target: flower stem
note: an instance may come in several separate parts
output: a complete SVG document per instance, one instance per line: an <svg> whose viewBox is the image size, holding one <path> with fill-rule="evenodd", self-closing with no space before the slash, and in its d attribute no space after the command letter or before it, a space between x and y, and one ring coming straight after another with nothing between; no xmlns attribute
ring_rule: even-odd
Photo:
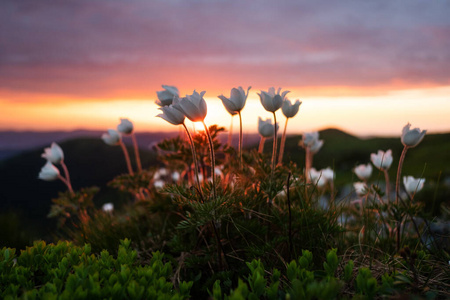
<svg viewBox="0 0 450 300"><path fill-rule="evenodd" d="M232 114L231 119L229 131L228 139L227 143L229 147L230 146L231 148L232 143L232 139L233 123L233 116Z"/></svg>
<svg viewBox="0 0 450 300"><path fill-rule="evenodd" d="M73 195L74 195L74 192L71 185L65 178L60 175L58 175L58 179L60 179L68 188L69 192Z"/></svg>
<svg viewBox="0 0 450 300"><path fill-rule="evenodd" d="M398 208L399 203L400 183L401 173L404 160L405 159L408 148L406 145L403 149L399 162L397 173L396 182L396 200L395 202L398 210ZM397 251L401 250L400 249L401 239L401 234L400 230L401 228L401 224L400 220L397 220L397 233L396 237L397 239L396 243L397 247Z"/></svg>
<svg viewBox="0 0 450 300"><path fill-rule="evenodd" d="M305 157L305 176L308 183L310 182L310 171L312 164L312 155L310 149L310 147L305 147L305 152L306 150Z"/></svg>
<svg viewBox="0 0 450 300"><path fill-rule="evenodd" d="M203 124L208 138L210 151L211 169L211 173L213 189L213 193L214 201L216 198L216 194L215 175L215 158L213 142L211 136L210 132L205 122L203 120L202 122Z"/></svg>
<svg viewBox="0 0 450 300"><path fill-rule="evenodd" d="M65 174L65 183L67 186L70 192L73 194L74 192L72 187L70 178L68 169L63 160L60 161L62 162L60 162Z"/></svg>
<svg viewBox="0 0 450 300"><path fill-rule="evenodd" d="M131 162L130 159L129 154L125 145L121 139L120 142L119 142L124 154L128 170L128 171L130 175L134 175L133 170L131 166Z"/></svg>
<svg viewBox="0 0 450 300"><path fill-rule="evenodd" d="M385 177L386 193L387 197L387 201L389 204L390 200L390 186L388 170L384 169L383 170Z"/></svg>
<svg viewBox="0 0 450 300"><path fill-rule="evenodd" d="M142 172L142 166L140 158L138 145L136 137L133 131L131 134L131 135L134 148L136 162L137 168L139 172Z"/></svg>
<svg viewBox="0 0 450 300"><path fill-rule="evenodd" d="M396 203L398 206L399 202L400 182L402 168L403 164L408 148L406 145L403 149L399 162L397 173L396 182Z"/></svg>
<svg viewBox="0 0 450 300"><path fill-rule="evenodd" d="M259 145L258 151L261 155L263 153L264 147L265 142L266 138L261 136L261 139Z"/></svg>
<svg viewBox="0 0 450 300"><path fill-rule="evenodd" d="M288 234L289 240L289 261L291 260L292 252L293 252L292 249L293 246L292 241L292 221L291 210L290 193L289 188L290 190L290 182L291 172L289 172L287 182L287 188L286 192L288 204L289 222L289 226L288 230L289 230Z"/></svg>
<svg viewBox="0 0 450 300"><path fill-rule="evenodd" d="M202 191L201 189L199 177L198 172L198 164L196 152L193 140L191 135L189 131L184 122L182 124L186 132L190 142L191 150L195 166L195 170L194 168L195 173L198 191L199 192L202 199L203 199Z"/></svg>
<svg viewBox="0 0 450 300"><path fill-rule="evenodd" d="M240 110L238 113L239 115L240 124L239 141L239 164L241 170L242 168L242 155L243 137L243 133L242 118Z"/></svg>
<svg viewBox="0 0 450 300"><path fill-rule="evenodd" d="M276 116L275 112L273 112L274 118L274 136L273 145L272 162L272 173L274 170L276 165L277 151L277 125Z"/></svg>
<svg viewBox="0 0 450 300"><path fill-rule="evenodd" d="M282 165L283 155L284 155L284 151L286 136L286 132L288 120L290 118L286 118L286 120L282 137L280 147L280 151L278 159L278 165Z"/></svg>

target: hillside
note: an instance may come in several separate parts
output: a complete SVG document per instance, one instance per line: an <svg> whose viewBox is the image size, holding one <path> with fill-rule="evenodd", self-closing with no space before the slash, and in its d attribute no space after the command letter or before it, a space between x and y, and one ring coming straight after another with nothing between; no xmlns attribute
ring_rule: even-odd
<svg viewBox="0 0 450 300"><path fill-rule="evenodd" d="M21 247L36 238L50 238L55 228L54 222L46 217L50 209L51 199L57 196L58 191L66 190L61 182L47 182L37 179L38 174L45 161L41 156L43 146L22 153L0 162L0 225L3 229L0 235L0 240L5 244ZM78 138L59 143L65 154L65 160L71 175L74 189L92 186L99 186L101 190L94 202L99 206L113 197L114 201L120 202L118 193L106 187L107 182L117 175L127 171L121 147L106 146L99 138ZM352 170L357 164L370 162L370 154L382 150L393 149L394 162L390 170L391 181L395 180L398 160L403 148L399 138L381 138L361 139L335 129L320 131L320 139L325 140L324 147L314 156L314 165L317 169L332 167L336 173L336 185L338 189L344 185L356 181ZM403 175L409 175L426 178L428 183L442 182L450 179L450 134L435 134L426 136L419 146L408 151L404 167ZM285 160L291 160L299 166L304 166L304 150L298 146L301 136L289 136L286 143ZM141 150L141 156L144 168L157 164L155 153L147 149L148 145ZM441 192L436 190L438 197L447 197L447 190ZM372 179L384 178L375 169ZM266 154L271 152L270 140L266 144ZM250 140L257 141L256 137L252 136L246 143L248 146ZM130 147L130 155L134 154ZM16 237L16 241L10 240Z"/></svg>

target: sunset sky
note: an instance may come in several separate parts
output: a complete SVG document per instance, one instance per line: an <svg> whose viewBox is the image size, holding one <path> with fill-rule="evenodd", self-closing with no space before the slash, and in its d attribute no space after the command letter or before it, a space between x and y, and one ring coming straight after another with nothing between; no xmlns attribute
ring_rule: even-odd
<svg viewBox="0 0 450 300"><path fill-rule="evenodd" d="M450 1L389 0L369 1L347 0L336 1L178 0L143 1L98 0L94 1L2 0L0 7L0 130L58 130L115 128L122 116L134 121L137 131L177 130L162 119L153 117L159 113L154 102L162 84L177 85L182 95L205 90L208 107L207 123L229 126L230 118L217 96L221 94L228 96L232 87L252 87L248 102L243 112L245 132L256 132L258 115L264 119L272 116L261 107L257 93L272 86L290 91L288 99L303 101L298 115L289 122L288 133L299 133L333 126L357 135L399 135L406 122L431 132L450 132ZM277 117L284 125L284 118L279 110Z"/></svg>

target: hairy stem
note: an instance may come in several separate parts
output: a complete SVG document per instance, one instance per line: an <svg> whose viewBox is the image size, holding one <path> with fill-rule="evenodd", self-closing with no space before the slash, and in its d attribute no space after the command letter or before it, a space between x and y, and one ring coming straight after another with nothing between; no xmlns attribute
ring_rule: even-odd
<svg viewBox="0 0 450 300"><path fill-rule="evenodd" d="M310 181L310 170L312 166L312 155L310 149L310 147L305 147L305 152L306 150L305 157L305 177L307 182L309 183Z"/></svg>
<svg viewBox="0 0 450 300"><path fill-rule="evenodd" d="M389 175L387 170L385 169L383 169L383 170L385 177L386 192L387 200L388 204L390 201L390 188Z"/></svg>
<svg viewBox="0 0 450 300"><path fill-rule="evenodd" d="M261 139L259 145L258 151L261 155L263 153L265 141L266 139L265 137L261 136Z"/></svg>
<svg viewBox="0 0 450 300"><path fill-rule="evenodd" d="M228 139L227 143L229 147L230 145L230 148L232 144L232 140L233 126L233 117L235 116L231 115L231 119L229 131Z"/></svg>
<svg viewBox="0 0 450 300"><path fill-rule="evenodd" d="M125 157L126 162L129 174L132 175L134 175L133 169L132 168L130 159L129 154L125 145L121 139L120 142L119 142Z"/></svg>
<svg viewBox="0 0 450 300"><path fill-rule="evenodd" d="M398 210L398 208L400 196L399 197L400 189L400 181L402 168L404 160L405 159L408 148L406 145L403 149L399 162L398 167L396 181L396 201L395 201ZM401 250L400 249L401 239L401 231L400 233L401 221L400 223L398 219L397 230L397 251Z"/></svg>
<svg viewBox="0 0 450 300"><path fill-rule="evenodd" d="M288 234L289 240L289 261L291 260L292 254L292 250L293 246L292 241L292 222L291 211L290 192L289 190L290 186L290 182L291 172L289 172L287 182L287 188L286 192L288 204L289 222L289 226L288 230L289 230Z"/></svg>
<svg viewBox="0 0 450 300"><path fill-rule="evenodd" d="M274 171L276 166L277 150L277 125L276 116L275 112L273 112L274 118L274 136L273 145L272 162L272 174Z"/></svg>
<svg viewBox="0 0 450 300"><path fill-rule="evenodd" d="M186 132L189 139L191 150L194 162L195 167L194 168L196 179L197 184L197 188L202 200L203 200L202 190L201 189L199 177L198 172L198 164L196 152L194 143L191 135L188 129L185 124L186 123L182 123L183 126Z"/></svg>
<svg viewBox="0 0 450 300"><path fill-rule="evenodd" d="M278 160L278 165L282 165L282 163L284 152L286 136L287 125L288 121L289 118L286 118L286 120L282 137L280 146L280 150Z"/></svg>
<svg viewBox="0 0 450 300"><path fill-rule="evenodd" d="M70 178L68 169L66 165L62 159L61 162L60 162L65 174L65 183L67 186L70 192L73 194L74 192L72 187Z"/></svg>
<svg viewBox="0 0 450 300"><path fill-rule="evenodd" d="M138 145L136 137L133 131L131 134L131 136L134 148L136 162L137 168L139 172L142 172L142 166L140 158Z"/></svg>
<svg viewBox="0 0 450 300"><path fill-rule="evenodd" d="M239 141L239 166L241 170L242 168L242 155L243 133L242 118L240 110L238 113L239 115L240 124Z"/></svg>
<svg viewBox="0 0 450 300"><path fill-rule="evenodd" d="M202 122L203 124L208 138L210 151L211 169L211 173L213 189L213 196L215 200L216 198L216 193L215 174L215 158L213 142L211 136L210 132L207 126L203 120Z"/></svg>
<svg viewBox="0 0 450 300"><path fill-rule="evenodd" d="M66 178L62 177L64 176L58 175L58 179L60 179L67 187L69 191L73 196L74 192L70 183L70 182L67 181Z"/></svg>

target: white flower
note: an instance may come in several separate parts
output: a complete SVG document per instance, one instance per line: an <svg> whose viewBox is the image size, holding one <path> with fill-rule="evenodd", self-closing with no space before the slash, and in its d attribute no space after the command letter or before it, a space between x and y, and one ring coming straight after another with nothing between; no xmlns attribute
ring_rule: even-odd
<svg viewBox="0 0 450 300"><path fill-rule="evenodd" d="M163 112L162 114L158 114L157 117L160 117L170 123L174 125L179 125L183 124L185 120L185 116L179 104L179 98L175 97L173 101L173 104L166 106L160 107L159 109Z"/></svg>
<svg viewBox="0 0 450 300"><path fill-rule="evenodd" d="M327 181L327 180L323 174L323 171L318 171L314 168L311 168L309 171L309 176L312 183L316 185L320 188L326 185Z"/></svg>
<svg viewBox="0 0 450 300"><path fill-rule="evenodd" d="M310 150L311 153L314 154L318 152L321 148L323 146L324 142L323 140L314 140L312 144L312 145L309 146Z"/></svg>
<svg viewBox="0 0 450 300"><path fill-rule="evenodd" d="M241 111L244 107L245 106L249 91L251 87L248 87L247 94L245 92L242 87L238 87L238 89L234 88L232 89L230 94L230 98L228 98L222 95L221 95L217 97L221 99L224 106L228 112L232 115L236 114Z"/></svg>
<svg viewBox="0 0 450 300"><path fill-rule="evenodd" d="M268 92L263 91L259 94L261 103L265 109L266 111L273 112L277 111L282 106L285 99L286 94L290 92L289 91L285 91L280 95L281 88L280 87L275 95L275 91L274 87L270 87L272 88L269 88Z"/></svg>
<svg viewBox="0 0 450 300"><path fill-rule="evenodd" d="M423 178L415 178L412 176L404 176L403 179L404 186L407 193L411 195L412 195L419 191L423 188L425 181L425 179Z"/></svg>
<svg viewBox="0 0 450 300"><path fill-rule="evenodd" d="M373 169L371 164L370 163L366 165L362 164L361 164L354 168L354 172L358 177L361 180L367 180L371 177L372 171Z"/></svg>
<svg viewBox="0 0 450 300"><path fill-rule="evenodd" d="M204 180L203 174L199 173L198 176L200 182L203 182Z"/></svg>
<svg viewBox="0 0 450 300"><path fill-rule="evenodd" d="M382 170L388 170L393 162L392 152L390 149L385 152L381 151L383 150L378 150L378 154L372 153L371 156L371 160L374 166L379 169Z"/></svg>
<svg viewBox="0 0 450 300"><path fill-rule="evenodd" d="M405 125L402 131L401 141L403 145L411 148L416 146L421 142L424 137L426 133L426 130L421 131L419 128L410 129L411 125L409 122L407 125Z"/></svg>
<svg viewBox="0 0 450 300"><path fill-rule="evenodd" d="M158 190L162 189L164 187L165 183L163 180L155 180L154 183L154 187Z"/></svg>
<svg viewBox="0 0 450 300"><path fill-rule="evenodd" d="M369 189L368 189L367 185L363 182L355 182L353 185L356 193L357 193L358 196L363 196L367 194Z"/></svg>
<svg viewBox="0 0 450 300"><path fill-rule="evenodd" d="M315 131L316 132L308 132L304 133L302 139L302 143L304 147L311 147L316 143L318 142L319 136L319 132Z"/></svg>
<svg viewBox="0 0 450 300"><path fill-rule="evenodd" d="M162 85L162 87L166 90L162 91L157 91L157 95L158 99L156 102L157 105L162 106L166 106L172 104L172 101L174 97L178 97L179 93L178 89L174 86Z"/></svg>
<svg viewBox="0 0 450 300"><path fill-rule="evenodd" d="M38 176L39 179L47 181L52 181L58 179L58 178L60 175L58 168L57 168L49 161L47 161L45 165L42 167L40 172Z"/></svg>
<svg viewBox="0 0 450 300"><path fill-rule="evenodd" d="M181 176L179 172L178 171L174 171L172 174L172 180L176 182L181 178Z"/></svg>
<svg viewBox="0 0 450 300"><path fill-rule="evenodd" d="M206 116L207 112L207 107L206 102L202 96L207 92L203 91L200 94L194 90L193 95L187 95L179 101L179 106L186 117L193 122L202 122Z"/></svg>
<svg viewBox="0 0 450 300"><path fill-rule="evenodd" d="M44 149L44 153L41 156L49 161L54 164L57 164L64 160L64 155L63 151L59 145L54 142L51 145L51 147L47 148Z"/></svg>
<svg viewBox="0 0 450 300"><path fill-rule="evenodd" d="M104 205L103 203L102 209L103 211L108 213L112 213L114 209L114 204L112 203L105 203Z"/></svg>
<svg viewBox="0 0 450 300"><path fill-rule="evenodd" d="M160 168L159 171L158 171L161 176L167 176L169 174L167 169L165 168Z"/></svg>
<svg viewBox="0 0 450 300"><path fill-rule="evenodd" d="M258 131L261 136L265 138L269 138L274 136L274 126L271 119L266 119L264 122L259 116L258 123ZM278 130L278 123L276 129Z"/></svg>
<svg viewBox="0 0 450 300"><path fill-rule="evenodd" d="M107 144L111 146L118 145L121 139L119 132L113 129L108 129L108 132L103 134L102 135L101 137L103 141Z"/></svg>
<svg viewBox="0 0 450 300"><path fill-rule="evenodd" d="M325 169L323 169L319 172L322 172L322 176L324 177L327 182L332 182L334 180L335 176L335 175L334 171L330 168L329 167Z"/></svg>
<svg viewBox="0 0 450 300"><path fill-rule="evenodd" d="M215 167L215 172L214 172L216 176L223 176L223 173L221 168L219 167Z"/></svg>
<svg viewBox="0 0 450 300"><path fill-rule="evenodd" d="M298 113L299 109L300 106L302 102L301 101L297 99L295 103L293 105L290 100L286 99L283 103L282 108L282 112L285 116L287 118L292 118Z"/></svg>
<svg viewBox="0 0 450 300"><path fill-rule="evenodd" d="M122 118L120 119L121 123L117 126L117 131L118 131L123 134L131 134L133 131L133 123L127 119L126 118Z"/></svg>

